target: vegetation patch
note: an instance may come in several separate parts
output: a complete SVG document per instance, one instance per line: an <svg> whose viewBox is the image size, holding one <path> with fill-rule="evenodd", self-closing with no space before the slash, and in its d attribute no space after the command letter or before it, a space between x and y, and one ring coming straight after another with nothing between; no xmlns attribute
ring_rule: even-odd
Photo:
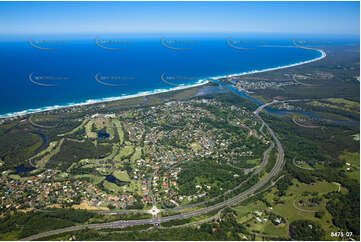
<svg viewBox="0 0 361 242"><path fill-rule="evenodd" d="M306 241L316 241L323 240L325 233L319 225L312 221L306 220L299 220L292 222L290 225L290 235L292 239Z"/></svg>

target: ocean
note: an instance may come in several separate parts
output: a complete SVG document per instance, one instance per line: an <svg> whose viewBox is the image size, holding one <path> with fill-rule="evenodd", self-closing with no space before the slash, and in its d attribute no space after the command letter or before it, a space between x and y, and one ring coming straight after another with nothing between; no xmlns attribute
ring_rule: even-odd
<svg viewBox="0 0 361 242"><path fill-rule="evenodd" d="M0 92L0 117L6 117L62 107L144 95L182 88L202 83L209 78L234 74L254 72L272 68L278 68L315 59L321 57L322 53L316 50L296 48L292 43L292 38L278 37L261 38L259 35L248 39L244 36L233 37L228 35L202 36L182 35L144 35L58 36L48 36L22 37L10 39L2 38L0 42L1 85Z"/></svg>

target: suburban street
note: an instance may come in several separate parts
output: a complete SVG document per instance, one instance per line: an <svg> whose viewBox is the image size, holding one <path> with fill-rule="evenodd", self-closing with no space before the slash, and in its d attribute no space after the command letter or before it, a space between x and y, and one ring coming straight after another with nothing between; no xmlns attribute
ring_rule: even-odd
<svg viewBox="0 0 361 242"><path fill-rule="evenodd" d="M270 182L279 172L282 168L284 164L284 151L282 146L279 140L272 129L262 119L259 115L263 108L272 104L276 102L274 101L271 103L265 104L261 106L254 112L258 119L262 122L262 126L266 127L271 135L277 147L278 154L275 166L273 168L263 179L259 181L253 186L238 195L227 200L208 207L189 212L184 213L166 217L158 218L155 215L153 219L129 220L121 220L107 223L95 224L91 224L75 226L50 231L37 234L21 239L23 240L33 240L45 237L62 233L85 229L124 228L130 226L148 224L157 224L173 220L182 219L193 217L201 215L206 214L214 210L227 206L233 205L238 202L243 200L253 195L258 190ZM226 192L224 195L226 195L239 187L245 183L243 182L235 188ZM265 152L265 156L268 160L268 154L274 145L273 143L270 148ZM259 169L259 172L263 168L266 163L267 162L263 162L257 170ZM183 206L182 210L185 208Z"/></svg>

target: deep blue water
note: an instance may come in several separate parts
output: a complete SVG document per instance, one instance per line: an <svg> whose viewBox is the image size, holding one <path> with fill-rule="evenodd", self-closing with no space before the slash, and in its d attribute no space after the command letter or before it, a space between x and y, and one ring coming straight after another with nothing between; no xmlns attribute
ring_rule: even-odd
<svg viewBox="0 0 361 242"><path fill-rule="evenodd" d="M109 138L110 136L111 135L105 132L98 131L98 138Z"/></svg>
<svg viewBox="0 0 361 242"><path fill-rule="evenodd" d="M14 172L10 173L9 174L9 175L16 174L26 174L31 171L35 169L34 167L25 167L22 163L22 165L16 167Z"/></svg>
<svg viewBox="0 0 361 242"><path fill-rule="evenodd" d="M294 110L282 110L265 107L264 110L269 113L274 115L281 116L286 116L292 114L298 114L306 116L322 121L324 121L340 125L344 125L359 126L361 122L357 121L351 121L333 120L324 118L314 113L304 111ZM260 106L264 104L258 100L255 99L249 96L243 91L239 91L235 88L229 85L220 82L216 80L210 80L213 82L221 86L225 87L229 90L242 98L244 98Z"/></svg>
<svg viewBox="0 0 361 242"><path fill-rule="evenodd" d="M121 181L112 175L107 175L105 179L107 181L114 183L119 186L122 186L128 184L130 183L126 181Z"/></svg>
<svg viewBox="0 0 361 242"><path fill-rule="evenodd" d="M43 36L33 40L23 39L8 41L4 38L0 43L1 84L0 93L0 115L58 105L65 105L111 97L117 97L145 92L153 92L157 90L174 88L174 84L195 84L199 79L230 74L247 72L292 64L320 57L319 51L301 49L293 47L290 39L269 39L256 38L249 42L243 42L236 38L232 39L234 46L248 48L244 50L235 49L226 44L227 35L209 38L201 37L169 37L161 40L161 36L135 37L113 36L101 39L101 45L110 48L123 48L115 50L111 50L99 47L92 38L79 38L75 36L62 39L58 36L53 38L53 42L38 42L50 39ZM57 48L46 50L33 47L30 43L43 48ZM166 78L166 82L161 80L161 75ZM267 44L259 44L261 40ZM168 48L161 44L167 43Z"/></svg>

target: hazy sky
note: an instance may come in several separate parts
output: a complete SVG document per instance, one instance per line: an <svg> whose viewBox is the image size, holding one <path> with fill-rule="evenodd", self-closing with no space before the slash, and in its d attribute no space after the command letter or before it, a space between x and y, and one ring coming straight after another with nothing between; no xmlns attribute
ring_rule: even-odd
<svg viewBox="0 0 361 242"><path fill-rule="evenodd" d="M360 7L359 2L232 2L98 2L62 2L58 3L40 2L17 2L13 3L5 2L0 2L0 34L25 34L48 33L111 33L134 32L247 32L309 33L335 34L359 34L360 26Z"/></svg>

